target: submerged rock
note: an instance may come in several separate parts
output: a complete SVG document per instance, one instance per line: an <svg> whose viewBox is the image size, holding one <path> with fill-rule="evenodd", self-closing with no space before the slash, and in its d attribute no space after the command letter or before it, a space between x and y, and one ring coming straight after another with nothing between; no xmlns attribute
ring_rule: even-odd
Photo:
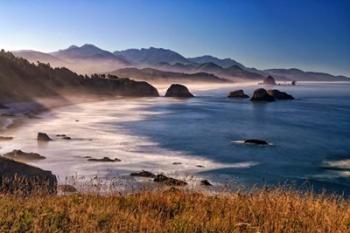
<svg viewBox="0 0 350 233"><path fill-rule="evenodd" d="M37 140L40 141L46 141L44 142L52 141L52 139L45 133L39 132L37 136Z"/></svg>
<svg viewBox="0 0 350 233"><path fill-rule="evenodd" d="M212 186L212 185L209 181L205 179L206 180L201 180L200 184L203 186Z"/></svg>
<svg viewBox="0 0 350 233"><path fill-rule="evenodd" d="M153 178L157 176L156 175L148 171L142 170L144 171L139 172L135 172L130 174L130 176L143 177L149 178Z"/></svg>
<svg viewBox="0 0 350 233"><path fill-rule="evenodd" d="M231 93L227 96L230 98L249 98L249 96L245 94L243 90L238 90L230 92Z"/></svg>
<svg viewBox="0 0 350 233"><path fill-rule="evenodd" d="M88 161L97 162L120 162L121 160L117 158L113 159L112 159L108 157L105 157L101 158L89 158Z"/></svg>
<svg viewBox="0 0 350 233"><path fill-rule="evenodd" d="M183 98L194 97L194 95L190 93L190 92L186 86L178 84L172 84L167 90L165 96L166 97L178 97Z"/></svg>
<svg viewBox="0 0 350 233"><path fill-rule="evenodd" d="M164 174L159 174L154 178L154 182L162 183L163 184L173 186L183 186L187 185L187 182L173 178L165 176Z"/></svg>
<svg viewBox="0 0 350 233"><path fill-rule="evenodd" d="M267 91L269 95L274 97L275 99L280 100L293 100L294 98L293 96L286 93L287 92L282 92L276 89L272 89Z"/></svg>
<svg viewBox="0 0 350 233"><path fill-rule="evenodd" d="M275 77L274 79L272 76L269 76L263 80L263 84L266 85L276 85Z"/></svg>
<svg viewBox="0 0 350 233"><path fill-rule="evenodd" d="M35 167L2 157L0 157L0 193L22 194L26 195L33 194L57 194L57 181L56 177L50 171L46 171Z"/></svg>
<svg viewBox="0 0 350 233"><path fill-rule="evenodd" d="M275 101L275 98L273 96L269 95L267 91L263 88L260 88L255 90L252 97L251 96L251 101L266 101L268 102Z"/></svg>
<svg viewBox="0 0 350 233"><path fill-rule="evenodd" d="M249 144L262 145L268 145L268 142L265 141L260 139L248 139L244 141L245 144Z"/></svg>
<svg viewBox="0 0 350 233"><path fill-rule="evenodd" d="M4 154L3 156L9 159L15 160L18 161L23 161L40 160L47 158L37 153L30 153L24 152L20 150L12 150L14 151Z"/></svg>

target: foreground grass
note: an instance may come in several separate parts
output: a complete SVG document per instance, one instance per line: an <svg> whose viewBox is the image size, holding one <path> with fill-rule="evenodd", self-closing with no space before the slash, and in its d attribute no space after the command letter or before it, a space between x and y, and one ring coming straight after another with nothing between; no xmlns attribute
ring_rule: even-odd
<svg viewBox="0 0 350 233"><path fill-rule="evenodd" d="M21 197L10 195L0 196L0 232L82 232L86 233L93 232L186 232L190 233L203 232L294 232L350 232L350 203L344 199L327 196L317 196L311 193L301 193L279 189L275 189L270 191L262 190L247 194L235 193L211 195L175 190L169 191L146 191L131 195L96 195L86 194L82 195Z"/></svg>

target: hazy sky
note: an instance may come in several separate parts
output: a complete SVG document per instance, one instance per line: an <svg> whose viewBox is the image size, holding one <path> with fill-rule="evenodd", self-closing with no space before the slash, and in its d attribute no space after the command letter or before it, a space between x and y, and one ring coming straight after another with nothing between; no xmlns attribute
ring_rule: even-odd
<svg viewBox="0 0 350 233"><path fill-rule="evenodd" d="M33 49L43 51L52 51L67 47L72 44L81 45L85 43L92 43L104 49L113 51L129 48L137 48L153 46L167 48L177 51L186 56L196 56L209 54L223 58L230 57L250 67L264 68L287 67L296 67L308 70L324 71L336 74L345 74L350 76L350 0L245 0L240 1L228 0L125 0L115 1L92 0L88 1L76 0L32 0L28 1L10 0L1 0L0 5L0 47L8 50L27 49Z"/></svg>

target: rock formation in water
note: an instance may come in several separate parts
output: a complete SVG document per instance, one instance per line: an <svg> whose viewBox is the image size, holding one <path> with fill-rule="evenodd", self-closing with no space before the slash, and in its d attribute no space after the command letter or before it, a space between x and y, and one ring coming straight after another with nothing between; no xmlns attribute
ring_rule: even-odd
<svg viewBox="0 0 350 233"><path fill-rule="evenodd" d="M264 141L266 140L256 139L248 139L244 141L245 144L249 144L262 145L268 145L268 142Z"/></svg>
<svg viewBox="0 0 350 233"><path fill-rule="evenodd" d="M42 169L31 166L2 157L0 157L0 193L23 194L23 195L36 194L56 194L57 190L57 181L56 177L49 171L42 170Z"/></svg>
<svg viewBox="0 0 350 233"><path fill-rule="evenodd" d="M153 178L157 176L156 175L148 171L142 170L144 171L139 172L135 172L130 174L130 176L143 177L149 178Z"/></svg>
<svg viewBox="0 0 350 233"><path fill-rule="evenodd" d="M0 136L0 141L6 141L13 140L13 137L9 136Z"/></svg>
<svg viewBox="0 0 350 233"><path fill-rule="evenodd" d="M269 76L263 80L263 84L266 85L276 85L275 77L274 79L272 76Z"/></svg>
<svg viewBox="0 0 350 233"><path fill-rule="evenodd" d="M9 159L15 160L18 161L24 161L41 160L47 158L37 153L31 153L24 152L20 150L14 150L11 152L9 152L3 155L5 157Z"/></svg>
<svg viewBox="0 0 350 233"><path fill-rule="evenodd" d="M275 98L273 96L269 95L267 91L265 89L261 88L260 88L256 90L255 90L252 97L251 96L251 101L269 101L267 102L275 101Z"/></svg>
<svg viewBox="0 0 350 233"><path fill-rule="evenodd" d="M230 98L249 98L249 96L245 94L243 90L238 90L230 92L231 93L227 96Z"/></svg>
<svg viewBox="0 0 350 233"><path fill-rule="evenodd" d="M165 96L166 97L177 97L184 98L193 97L195 96L191 93L190 92L186 86L178 84L172 84L167 90Z"/></svg>
<svg viewBox="0 0 350 233"><path fill-rule="evenodd" d="M40 141L45 142L52 141L52 139L45 133L39 132L37 135L37 140Z"/></svg>
<svg viewBox="0 0 350 233"><path fill-rule="evenodd" d="M159 174L154 178L154 182L162 183L163 184L173 186L183 186L187 185L187 182L180 180L165 176L164 174Z"/></svg>
<svg viewBox="0 0 350 233"><path fill-rule="evenodd" d="M102 158L89 158L88 161L93 162L120 162L121 160L117 158L112 159L108 157L104 157Z"/></svg>
<svg viewBox="0 0 350 233"><path fill-rule="evenodd" d="M203 186L212 186L212 185L209 181L205 179L206 180L201 180L200 184Z"/></svg>
<svg viewBox="0 0 350 233"><path fill-rule="evenodd" d="M287 92L282 92L278 90L274 89L267 91L269 95L274 97L275 99L280 100L293 100L294 98L293 96L286 93Z"/></svg>

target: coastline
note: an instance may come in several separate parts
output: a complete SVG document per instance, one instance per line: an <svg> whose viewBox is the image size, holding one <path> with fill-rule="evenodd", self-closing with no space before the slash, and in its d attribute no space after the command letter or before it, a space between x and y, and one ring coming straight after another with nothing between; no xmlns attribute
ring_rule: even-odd
<svg viewBox="0 0 350 233"><path fill-rule="evenodd" d="M152 185L149 179L138 179L130 178L130 173L145 170L158 174L163 173L175 178L190 180L196 186L201 179L208 179L217 186L221 183L214 180L209 179L206 171L236 168L243 171L260 164L249 159L249 154L244 163L223 161L212 156L207 157L203 154L194 152L182 153L182 149L186 152L185 147L178 148L163 146L158 140L138 132L128 130L129 126L136 124L148 124L151 119L157 118L163 114L169 114L172 108L184 107L189 110L194 109L190 106L196 107L198 103L204 104L203 109L212 101L224 102L230 108L239 108L243 104L250 108L261 109L262 106L273 108L277 104L261 105L252 105L249 100L242 101L226 99L227 90L243 89L248 88L249 92L258 86L246 84L236 84L232 85L217 86L218 89L225 88L218 97L218 92L213 89L208 90L206 85L196 88L190 87L194 94L198 97L190 100L183 100L159 97L153 98L148 97L142 98L117 97L113 98L73 98L69 101L47 101L47 107L37 111L35 116L22 115L23 121L11 127L4 133L12 137L11 132L18 132L20 138L2 144L2 152L6 153L15 149L21 149L27 152L39 153L47 157L46 161L30 162L29 164L48 170L54 165L54 171L58 171L61 183L76 184L76 177L85 176L89 178L80 181L87 182L92 177L96 176L101 180L107 176L109 180L118 178L118 182L126 186L135 186L147 184ZM121 159L121 162L111 164L87 162L86 156L97 158L107 157ZM38 131L43 131L55 140L45 145L37 144L35 136ZM74 140L67 141L57 138L55 134L66 134ZM231 140L227 141L229 149L244 147L244 145L233 145ZM285 110L288 102L279 102L281 110ZM268 147L272 149L279 149L279 142L271 140L276 146ZM243 151L254 150L254 147L245 147ZM221 109L224 106L218 106L219 113L222 115ZM181 166L172 165L172 163L181 163ZM241 176L239 171L233 176ZM258 153L268 149L259 149ZM289 103L293 105L300 100ZM195 167L199 165L204 167Z"/></svg>

